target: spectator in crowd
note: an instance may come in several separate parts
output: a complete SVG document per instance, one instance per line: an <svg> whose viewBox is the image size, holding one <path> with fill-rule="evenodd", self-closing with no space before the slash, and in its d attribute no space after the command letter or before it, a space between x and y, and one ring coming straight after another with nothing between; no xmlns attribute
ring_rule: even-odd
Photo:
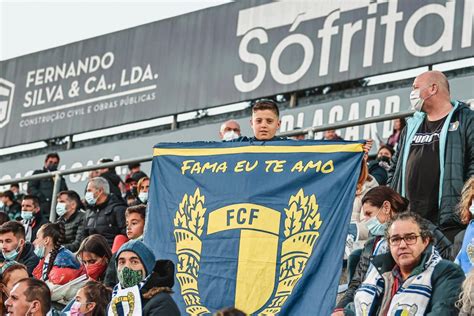
<svg viewBox="0 0 474 316"><path fill-rule="evenodd" d="M326 130L324 133L324 140L343 140L342 137L341 137L337 134L335 130Z"/></svg>
<svg viewBox="0 0 474 316"><path fill-rule="evenodd" d="M10 186L10 192L11 190L14 194L14 200L19 203L21 203L21 201L23 198L24 194L21 193L19 183L12 183Z"/></svg>
<svg viewBox="0 0 474 316"><path fill-rule="evenodd" d="M370 175L375 178L375 179L379 185L386 185L388 177L388 171L390 168L390 161L394 152L392 148L386 145L382 145L378 150L376 159L369 162L368 166Z"/></svg>
<svg viewBox="0 0 474 316"><path fill-rule="evenodd" d="M125 213L126 223L126 228L127 238L130 240L138 240L143 241L143 236L145 223L146 209L145 205L141 204L136 206L128 207ZM108 286L114 286L118 283L118 279L117 274L115 263L116 255L114 254L112 261L108 266L106 275L105 282Z"/></svg>
<svg viewBox="0 0 474 316"><path fill-rule="evenodd" d="M366 278L357 291L354 300L356 313L368 315L395 315L410 314L423 315L427 314L436 315L456 315L458 312L455 305L461 290L461 285L464 278L464 272L457 265L450 261L442 259L432 244L433 236L425 220L415 213L401 213L388 223L385 237L388 242L390 252L376 256L371 260L375 268L368 271Z"/></svg>
<svg viewBox="0 0 474 316"><path fill-rule="evenodd" d="M127 179L126 184L127 189L126 194L127 197L132 196L136 198L138 195L138 182L143 178L148 178L146 174L141 171L139 171L133 174ZM137 203L133 203L134 206Z"/></svg>
<svg viewBox="0 0 474 316"><path fill-rule="evenodd" d="M29 277L28 272L26 266L15 261L6 261L0 269L1 285L2 283L3 291L8 296L13 287L15 283L22 279Z"/></svg>
<svg viewBox="0 0 474 316"><path fill-rule="evenodd" d="M96 281L91 280L86 283L83 287L78 290L75 300L70 309L70 314L73 315L96 316L107 316L107 307L110 302L112 293L111 294L111 289L105 286L101 283Z"/></svg>
<svg viewBox="0 0 474 316"><path fill-rule="evenodd" d="M73 252L78 251L80 244L84 238L84 230L85 212L82 208L83 206L79 196L75 191L70 190L61 192L58 195L56 208L56 212L58 216L58 221L64 222L65 230L65 240L63 246Z"/></svg>
<svg viewBox="0 0 474 316"><path fill-rule="evenodd" d="M461 220L463 223L468 225L466 229L460 232L456 237L454 250L457 255L455 261L458 265L459 264L466 274L473 270L474 264L474 176L472 176L466 183L463 188L461 195L461 200L459 206L459 211Z"/></svg>
<svg viewBox="0 0 474 316"><path fill-rule="evenodd" d="M31 242L35 240L38 230L45 224L50 222L41 212L38 197L31 195L26 195L22 201L21 208L22 206L21 215L22 219L22 223L24 227L26 236L26 241Z"/></svg>
<svg viewBox="0 0 474 316"><path fill-rule="evenodd" d="M39 259L35 254L33 245L29 242L26 241L24 228L21 223L14 221L10 221L0 225L0 234L1 256L0 261L14 261L23 264L27 267L28 274L32 276L33 269L39 264Z"/></svg>
<svg viewBox="0 0 474 316"><path fill-rule="evenodd" d="M406 128L401 133L398 149L392 159L388 182L392 188L410 200L411 208L421 215L440 227L452 242L455 235L464 228L456 213L456 205L459 200L462 187L465 181L474 175L474 112L463 102L450 100L450 91L448 81L444 74L438 71L428 71L416 77L413 84L413 89L410 95L410 100L416 111L414 117L408 120Z"/></svg>
<svg viewBox="0 0 474 316"><path fill-rule="evenodd" d="M125 212L126 206L123 200L110 193L109 188L109 184L103 177L98 177L90 180L87 185L85 199L89 206L89 208L86 213L85 228L85 235L100 234L104 236L108 242L109 246L112 246L115 236L119 234L125 234Z"/></svg>
<svg viewBox="0 0 474 316"><path fill-rule="evenodd" d="M235 139L238 139L241 135L241 130L240 126L238 122L232 119L223 123L220 128L219 135L220 139L224 141L231 141Z"/></svg>
<svg viewBox="0 0 474 316"><path fill-rule="evenodd" d="M51 203L53 191L54 183L53 177L48 177L48 178L37 180L32 180L28 182L28 194L35 196L38 198L40 204L40 208L43 214L48 218L50 213ZM43 169L34 170L33 175L43 173L57 171L60 160L60 156L56 153L49 153L46 157ZM60 191L64 191L68 190L65 179L61 176Z"/></svg>
<svg viewBox="0 0 474 316"><path fill-rule="evenodd" d="M297 135L291 137L291 139L296 140L305 140L306 138L306 133L303 132L301 128L302 127L296 127L292 130L297 131L301 131L301 134L297 134Z"/></svg>
<svg viewBox="0 0 474 316"><path fill-rule="evenodd" d="M40 258L40 262L33 271L33 276L38 279L48 282L55 285L63 285L78 277L85 272L73 253L62 246L65 238L65 230L64 225L61 221L57 223L49 223L45 225L38 231L38 235L34 242L35 250L36 255Z"/></svg>
<svg viewBox="0 0 474 316"><path fill-rule="evenodd" d="M103 236L98 234L94 234L85 238L77 252L77 256L84 265L86 270L87 275L91 280L102 281L104 280L107 267L108 263L111 261L112 255L111 249L106 240Z"/></svg>
<svg viewBox="0 0 474 316"><path fill-rule="evenodd" d="M401 118L393 120L393 131L392 133L387 140L386 146L387 145L391 147L391 148L395 148L398 143L400 138L401 132L404 128L406 126L406 122L404 118Z"/></svg>
<svg viewBox="0 0 474 316"><path fill-rule="evenodd" d="M4 192L1 198L1 199L3 203L3 212L7 214L8 215L10 220L17 220L21 219L21 206L15 199L14 194L12 191L8 190Z"/></svg>
<svg viewBox="0 0 474 316"><path fill-rule="evenodd" d="M10 296L5 303L8 314L12 316L22 315L37 316L46 316L51 311L51 292L45 282L31 278L26 278L17 282L10 293Z"/></svg>
<svg viewBox="0 0 474 316"><path fill-rule="evenodd" d="M98 170L99 172L99 176L105 179L106 179L109 184L109 189L110 193L115 195L117 198L122 199L122 191L120 187L124 184L123 183L121 179L117 174L114 166L109 168L102 168ZM99 160L99 163L106 163L113 162L113 160L109 158L103 158Z"/></svg>
<svg viewBox="0 0 474 316"><path fill-rule="evenodd" d="M150 185L150 180L148 177L144 177L139 180L137 185L138 195L138 201L140 204L144 204L146 205L148 201L148 193Z"/></svg>
<svg viewBox="0 0 474 316"><path fill-rule="evenodd" d="M143 205L139 205L127 208L125 213L126 221L126 231L127 237L131 240L138 240L143 241L143 237L145 222L146 210L146 206L142 204Z"/></svg>
<svg viewBox="0 0 474 316"><path fill-rule="evenodd" d="M133 174L141 171L141 164L139 163L133 163L128 165L129 172L127 174L125 178L125 180L128 180L131 176Z"/></svg>
<svg viewBox="0 0 474 316"><path fill-rule="evenodd" d="M237 141L263 141L284 140L287 138L277 137L276 134L281 123L279 116L279 110L277 104L272 100L261 100L256 103L252 108L252 117L250 122L254 135L253 137L242 136L234 140Z"/></svg>
<svg viewBox="0 0 474 316"><path fill-rule="evenodd" d="M467 275L466 279L463 283L462 290L460 298L456 304L460 311L459 316L470 316L474 315L474 269Z"/></svg>
<svg viewBox="0 0 474 316"><path fill-rule="evenodd" d="M180 315L179 309L170 295L172 286L174 285L174 266L172 262L168 260L158 260L155 266L155 258L151 250L139 240L131 240L122 246L117 253L116 263L119 279L119 283L114 289L111 302L109 307L109 311L113 310L120 301L120 297L132 292L130 288L138 286L139 295L134 298L141 301L143 315ZM129 307L133 310L133 306L130 303Z"/></svg>

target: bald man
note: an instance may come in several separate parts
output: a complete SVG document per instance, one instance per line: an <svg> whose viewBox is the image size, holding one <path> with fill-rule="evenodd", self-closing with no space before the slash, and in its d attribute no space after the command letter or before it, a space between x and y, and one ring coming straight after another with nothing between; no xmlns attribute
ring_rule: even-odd
<svg viewBox="0 0 474 316"><path fill-rule="evenodd" d="M410 209L439 226L448 238L453 241L455 235L464 228L456 214L456 206L459 202L461 190L465 181L474 175L474 115L472 110L463 102L451 100L449 84L444 74L438 71L428 71L415 78L410 95L410 101L416 112L412 118L408 119L406 128L402 132L397 151L393 157L388 181L389 185L410 200Z"/></svg>
<svg viewBox="0 0 474 316"><path fill-rule="evenodd" d="M234 120L229 120L225 122L221 125L221 127L219 133L220 138L225 141L231 141L240 137L241 135L241 131L240 126L238 122Z"/></svg>

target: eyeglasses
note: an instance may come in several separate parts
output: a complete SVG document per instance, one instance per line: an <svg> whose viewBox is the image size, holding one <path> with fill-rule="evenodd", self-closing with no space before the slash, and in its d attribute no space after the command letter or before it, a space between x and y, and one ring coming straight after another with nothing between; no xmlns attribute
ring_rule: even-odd
<svg viewBox="0 0 474 316"><path fill-rule="evenodd" d="M421 235L410 234L402 237L399 236L391 237L388 239L390 245L393 246L399 246L402 240L404 240L406 245L412 245L416 243L418 237L421 237Z"/></svg>

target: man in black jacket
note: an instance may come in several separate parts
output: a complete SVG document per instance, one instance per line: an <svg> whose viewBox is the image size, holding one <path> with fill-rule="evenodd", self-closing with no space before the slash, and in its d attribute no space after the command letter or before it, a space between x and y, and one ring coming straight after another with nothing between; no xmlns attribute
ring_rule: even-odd
<svg viewBox="0 0 474 316"><path fill-rule="evenodd" d="M21 218L21 206L15 199L13 192L9 190L3 192L3 196L1 198L4 204L3 212L7 214L10 220L17 220Z"/></svg>
<svg viewBox="0 0 474 316"><path fill-rule="evenodd" d="M52 195L53 193L54 181L52 177L38 180L33 180L28 182L28 194L36 196L39 199L41 212L47 217L49 218L51 203ZM57 171L60 160L58 153L49 153L46 157L43 168L34 171L32 175L43 173ZM68 190L65 180L62 176L61 178L60 191L64 191Z"/></svg>
<svg viewBox="0 0 474 316"><path fill-rule="evenodd" d="M22 224L16 221L10 221L0 225L0 238L1 250L0 261L13 260L25 265L27 268L28 273L31 277L34 269L39 264L39 259L34 252L34 246L25 240L25 233Z"/></svg>
<svg viewBox="0 0 474 316"><path fill-rule="evenodd" d="M90 180L87 185L85 199L89 207L86 213L85 226L85 237L94 234L100 234L104 236L110 246L112 246L115 236L119 234L125 235L125 211L127 206L123 200L110 193L109 184L103 177L97 177Z"/></svg>
<svg viewBox="0 0 474 316"><path fill-rule="evenodd" d="M84 231L85 213L82 208L83 206L79 196L75 191L69 190L71 191L63 191L58 194L56 209L56 212L58 216L58 221L62 221L65 226L65 241L63 246L73 252L77 251L84 237Z"/></svg>

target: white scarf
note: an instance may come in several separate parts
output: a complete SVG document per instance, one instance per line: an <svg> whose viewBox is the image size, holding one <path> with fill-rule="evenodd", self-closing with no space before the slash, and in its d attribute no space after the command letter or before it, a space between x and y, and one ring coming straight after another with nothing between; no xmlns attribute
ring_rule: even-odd
<svg viewBox="0 0 474 316"><path fill-rule="evenodd" d="M433 248L431 255L424 266L424 270L419 274L410 276L397 291L391 300L387 315L423 315L430 300L432 291L431 278L433 272L436 266L442 259L437 251ZM387 275L393 273L389 270L382 275L376 269L372 269L357 291L354 298L355 307L357 316L368 316L377 315L377 311L383 300L384 296L391 295L391 289L385 287ZM374 305L374 301L378 301L379 305Z"/></svg>

